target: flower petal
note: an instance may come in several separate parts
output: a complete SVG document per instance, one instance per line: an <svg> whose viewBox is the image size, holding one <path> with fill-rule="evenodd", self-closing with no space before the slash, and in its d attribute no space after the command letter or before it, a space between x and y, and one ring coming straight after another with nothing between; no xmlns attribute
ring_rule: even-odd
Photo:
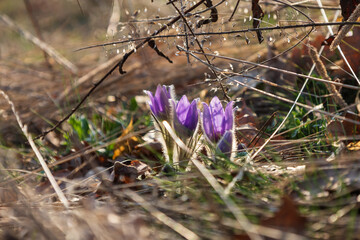
<svg viewBox="0 0 360 240"><path fill-rule="evenodd" d="M205 134L208 138L210 141L214 142L215 140L215 134L214 129L211 112L209 106L205 103L203 103L203 112L202 116L203 128Z"/></svg>
<svg viewBox="0 0 360 240"><path fill-rule="evenodd" d="M233 116L233 106L234 102L232 101L228 103L225 110L224 128L225 131L230 130L232 130L233 126L234 117Z"/></svg>
<svg viewBox="0 0 360 240"><path fill-rule="evenodd" d="M224 116L225 118L224 110L220 101L216 95L211 101L210 103L210 107L213 123L215 134L218 135L222 136L224 132L223 126Z"/></svg>
<svg viewBox="0 0 360 240"><path fill-rule="evenodd" d="M158 110L156 102L155 102L153 94L149 91L143 91L149 96L150 100L148 103L153 114L156 116L158 115L159 110Z"/></svg>
<svg viewBox="0 0 360 240"><path fill-rule="evenodd" d="M227 156L230 157L231 155L233 140L233 133L230 131L226 131L224 135L220 140L217 145L217 150L222 152L223 153Z"/></svg>
<svg viewBox="0 0 360 240"><path fill-rule="evenodd" d="M169 86L164 85L162 87L164 92L165 92L166 95L169 99L173 98L171 96L171 87Z"/></svg>
<svg viewBox="0 0 360 240"><path fill-rule="evenodd" d="M193 100L189 107L188 108L186 119L184 123L184 124L189 130L193 131L196 129L198 122L198 117L197 104L197 100Z"/></svg>
<svg viewBox="0 0 360 240"><path fill-rule="evenodd" d="M159 85L158 86L155 95L154 99L157 104L157 108L159 109L159 115L162 115L162 118L166 118L170 113L171 109L170 108L169 98L168 98L166 93L165 93L163 88Z"/></svg>
<svg viewBox="0 0 360 240"><path fill-rule="evenodd" d="M188 113L190 104L186 96L184 94L178 103L177 102L176 109L176 113L177 117L181 124L185 125L186 120Z"/></svg>

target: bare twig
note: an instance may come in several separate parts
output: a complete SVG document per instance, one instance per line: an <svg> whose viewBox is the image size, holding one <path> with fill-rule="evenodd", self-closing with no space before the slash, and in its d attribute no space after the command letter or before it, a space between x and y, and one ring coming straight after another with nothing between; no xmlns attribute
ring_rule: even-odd
<svg viewBox="0 0 360 240"><path fill-rule="evenodd" d="M204 53L204 56L206 60L209 65L212 65L210 61L206 55L205 56L205 52L201 44L194 33L194 32L189 24L186 19L182 12L178 9L174 3L172 3L173 6L179 14L181 18L182 18L196 42L199 47L201 52ZM229 96L227 94L225 89L223 85L219 80L218 75L213 69L214 68L210 68L216 78L216 82L217 80L218 82L226 100L230 102L231 100ZM208 5L208 4L205 6L212 7L212 4L210 0L211 6Z"/></svg>
<svg viewBox="0 0 360 240"><path fill-rule="evenodd" d="M208 24L212 22L216 22L218 19L218 13L216 7L213 6L212 0L206 0L205 3L206 7L207 7L211 9L210 17L207 19L202 19L197 23L196 27L199 28L203 25L204 25Z"/></svg>
<svg viewBox="0 0 360 240"><path fill-rule="evenodd" d="M240 2L240 0L237 0L235 7L231 15L228 20L230 22L235 14L237 10L238 6Z"/></svg>
<svg viewBox="0 0 360 240"><path fill-rule="evenodd" d="M303 74L299 74L295 72L290 71L269 66L248 61L230 57L219 55L208 53L204 53L207 55L216 58L226 59L231 61L238 62L245 64L256 66L263 68L280 72L290 75L291 75L303 78L307 78L321 82L328 83L338 86L342 86L342 87L356 90L360 90L360 87L341 83L339 82L329 81L324 79L308 76ZM203 53L195 51L189 51L189 53L203 55ZM182 48L178 48L183 50L184 51L186 50ZM238 75L235 73L231 73L236 75Z"/></svg>
<svg viewBox="0 0 360 240"><path fill-rule="evenodd" d="M7 26L17 33L22 36L36 45L50 56L57 62L61 65L68 69L70 72L76 75L78 72L78 68L49 45L38 38L34 36L29 32L28 31L23 29L10 19L7 15L1 14L0 15L0 21L1 21Z"/></svg>
<svg viewBox="0 0 360 240"><path fill-rule="evenodd" d="M113 0L112 12L110 17L108 26L107 31L107 35L110 36L112 35L113 36L117 33L117 29L118 23L120 20L120 7L119 0Z"/></svg>
<svg viewBox="0 0 360 240"><path fill-rule="evenodd" d="M126 73L123 69L124 64L130 55L131 56L138 49L147 43L151 40L153 36L155 36L163 31L176 22L182 17L178 16L161 28L153 33L150 37L148 37L143 41L137 45L129 52L125 53L121 60L115 65L97 82L94 85L88 92L81 100L71 111L71 112L58 122L50 129L44 132L35 138L36 139L42 138L50 132L54 131L57 128L68 119L74 113L75 113L86 100L106 78L110 75L118 68L121 75ZM186 13L190 12L202 4L205 0L201 0L196 4L195 4L187 10L184 12Z"/></svg>
<svg viewBox="0 0 360 240"><path fill-rule="evenodd" d="M283 26L268 27L243 29L243 30L222 31L214 32L204 32L194 33L195 36L199 36L226 35L253 32L259 30L263 31L280 30L300 28L313 27L331 26L346 25L354 25L359 26L360 22L328 22L324 23L320 22L313 22L315 23L302 24ZM150 37L142 37L140 38L129 39L127 40L115 41L83 47L75 50L75 51L79 51L98 47L102 47L117 44L127 43L136 41L145 40ZM152 39L163 38L172 38L185 37L187 34L166 34L168 35L155 36L151 36Z"/></svg>
<svg viewBox="0 0 360 240"><path fill-rule="evenodd" d="M105 62L99 65L85 75L81 77L77 80L75 82L72 86L67 87L56 100L59 101L63 100L65 96L66 97L68 95L72 88L76 88L95 77L97 74L103 71L121 60L123 56L120 54L117 55Z"/></svg>

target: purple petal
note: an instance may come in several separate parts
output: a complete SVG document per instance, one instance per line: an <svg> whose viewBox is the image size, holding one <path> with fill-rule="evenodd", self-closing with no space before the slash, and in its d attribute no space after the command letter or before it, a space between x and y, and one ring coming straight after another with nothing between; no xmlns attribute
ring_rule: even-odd
<svg viewBox="0 0 360 240"><path fill-rule="evenodd" d="M170 108L169 99L166 94L163 90L163 89L159 84L158 86L155 95L155 100L160 113L165 114L169 113L170 112Z"/></svg>
<svg viewBox="0 0 360 240"><path fill-rule="evenodd" d="M184 94L178 103L177 102L176 110L176 114L181 124L185 125L186 120L188 113L190 104L186 96Z"/></svg>
<svg viewBox="0 0 360 240"><path fill-rule="evenodd" d="M203 103L203 116L202 114L203 122L203 126L205 134L209 139L210 141L214 142L215 140L215 136L213 123L211 114L209 106L205 103Z"/></svg>
<svg viewBox="0 0 360 240"><path fill-rule="evenodd" d="M216 95L211 101L210 104L211 113L213 122L214 130L217 136L218 135L223 135L224 131L223 125L224 117L225 117L224 110L220 101Z"/></svg>
<svg viewBox="0 0 360 240"><path fill-rule="evenodd" d="M149 105L152 112L155 116L157 116L159 111L157 107L157 103L156 105L155 100L152 93L149 91L145 91L145 93L149 96L150 100L150 102L148 102Z"/></svg>
<svg viewBox="0 0 360 240"><path fill-rule="evenodd" d="M170 95L171 89L171 87L170 86L166 86L164 85L162 86L163 90L168 98L169 99L171 99L171 93Z"/></svg>
<svg viewBox="0 0 360 240"><path fill-rule="evenodd" d="M225 131L230 130L233 128L233 106L234 102L232 101L228 103L225 110L224 128Z"/></svg>
<svg viewBox="0 0 360 240"><path fill-rule="evenodd" d="M188 108L186 119L184 124L189 130L193 131L196 129L198 122L198 117L197 104L197 100L193 100L189 107Z"/></svg>
<svg viewBox="0 0 360 240"><path fill-rule="evenodd" d="M232 147L233 135L231 131L226 131L224 135L221 139L217 145L217 150L221 151L223 153L227 156L230 157L232 149Z"/></svg>

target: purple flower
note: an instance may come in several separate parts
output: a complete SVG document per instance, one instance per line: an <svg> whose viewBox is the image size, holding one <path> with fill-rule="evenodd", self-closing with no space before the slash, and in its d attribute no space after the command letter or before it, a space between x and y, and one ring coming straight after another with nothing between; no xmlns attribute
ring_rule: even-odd
<svg viewBox="0 0 360 240"><path fill-rule="evenodd" d="M152 112L155 117L162 121L163 120L170 120L171 118L171 108L170 101L168 100L172 99L171 92L171 88L172 87L163 85L163 86L158 85L155 93L155 97L150 91L145 91L145 93L149 95L150 100L149 105Z"/></svg>
<svg viewBox="0 0 360 240"><path fill-rule="evenodd" d="M233 146L233 133L230 131L226 131L223 137L221 138L216 147L216 150L221 152L225 154L226 156L230 158L231 155L233 150L232 148Z"/></svg>
<svg viewBox="0 0 360 240"><path fill-rule="evenodd" d="M205 103L203 103L203 108L202 120L204 133L208 140L213 143L217 143L222 137L226 131L233 129L233 101L229 102L224 110L221 103L219 99L215 96L210 103L210 107Z"/></svg>
<svg viewBox="0 0 360 240"><path fill-rule="evenodd" d="M198 112L197 105L198 99L193 100L190 105L190 103L185 95L183 95L181 99L177 102L175 111L174 126L175 130L180 137L191 137L196 129L198 125Z"/></svg>

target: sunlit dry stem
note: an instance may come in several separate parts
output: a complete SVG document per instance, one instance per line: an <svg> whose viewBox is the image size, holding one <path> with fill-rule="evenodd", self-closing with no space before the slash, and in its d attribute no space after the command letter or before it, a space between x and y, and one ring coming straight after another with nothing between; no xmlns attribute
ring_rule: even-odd
<svg viewBox="0 0 360 240"><path fill-rule="evenodd" d="M342 40L350 30L352 27L352 25L344 25L346 26L342 26L332 43L331 42L330 49L332 51L334 51L338 45L339 45ZM360 4L358 4L356 8L347 21L348 22L355 22L360 16Z"/></svg>
<svg viewBox="0 0 360 240"><path fill-rule="evenodd" d="M142 197L140 195L133 191L127 189L123 191L123 193L134 201L139 204L154 217L164 224L166 225L175 231L179 234L186 239L193 240L197 240L201 238L192 231L176 221L169 217L152 205Z"/></svg>
<svg viewBox="0 0 360 240"><path fill-rule="evenodd" d="M329 81L332 81L332 79L330 78L324 65L320 58L318 53L314 46L310 46L309 49L309 54L316 67L317 70L321 77ZM336 104L337 104L342 108L344 108L348 106L346 102L344 100L341 95L333 84L325 83L326 87L328 90L332 95L331 95Z"/></svg>
<svg viewBox="0 0 360 240"><path fill-rule="evenodd" d="M360 90L360 87L351 85L345 84L338 82L331 81L324 79L308 76L303 74L299 74L295 72L290 71L269 66L268 65L260 64L239 59L225 56L208 53L205 53L207 55L212 57L224 59L245 64L257 66L263 68L280 72L290 75L296 76L299 77L312 79L321 82L323 82L331 84L338 86L342 86L342 87L356 90ZM190 54L195 54L202 55L203 53L196 51L189 51ZM183 48L178 48L185 52L186 50ZM240 75L242 74L232 73L230 74L236 75Z"/></svg>
<svg viewBox="0 0 360 240"><path fill-rule="evenodd" d="M196 166L199 171L205 178L223 200L225 204L235 217L238 222L243 230L248 234L250 238L258 240L263 239L259 234L257 230L253 224L249 221L243 213L233 201L232 199L225 195L223 187L219 184L215 178L204 165L197 160L193 158L191 158L192 163ZM180 147L186 151L191 152L191 150L187 148L183 141L176 136L176 134L171 127L166 121L163 121L163 124L173 139L178 145Z"/></svg>
<svg viewBox="0 0 360 240"><path fill-rule="evenodd" d="M27 130L27 126L23 124L15 108L15 104L11 101L9 97L4 91L0 90L0 93L5 99L11 107L12 110L14 114L18 124L26 138L27 138L29 143L40 163L51 185L65 208L69 208L70 205L68 201L55 179L47 165L39 150L33 141L31 136L30 135Z"/></svg>

